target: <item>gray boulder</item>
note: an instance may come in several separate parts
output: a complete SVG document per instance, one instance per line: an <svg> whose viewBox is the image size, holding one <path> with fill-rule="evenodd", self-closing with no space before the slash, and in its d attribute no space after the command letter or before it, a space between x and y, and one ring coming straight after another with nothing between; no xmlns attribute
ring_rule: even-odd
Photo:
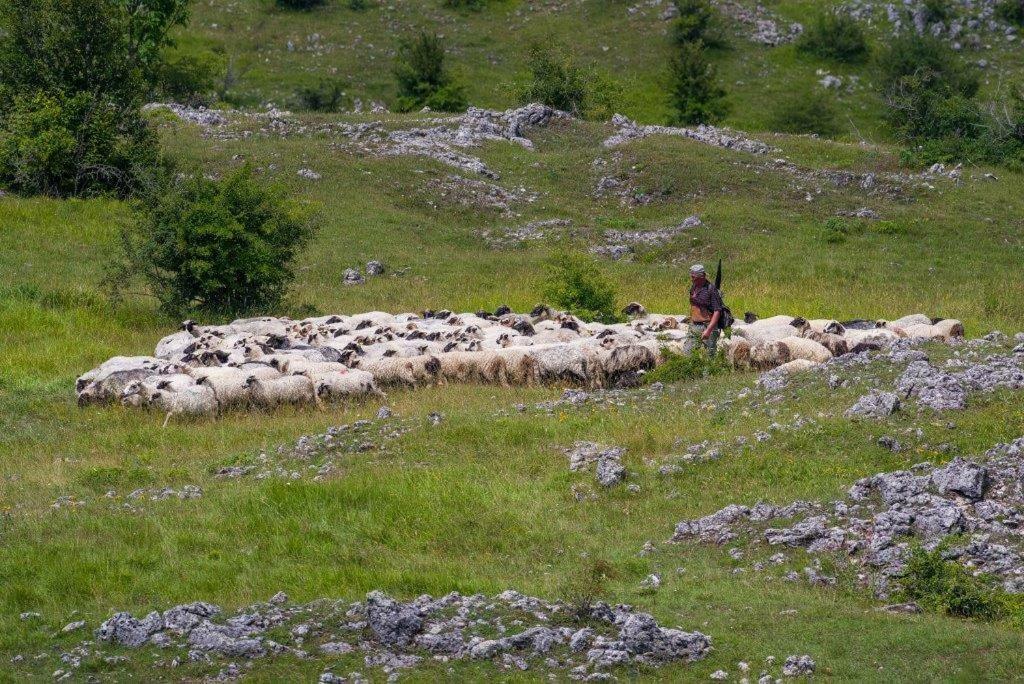
<svg viewBox="0 0 1024 684"><path fill-rule="evenodd" d="M880 419L890 416L900 408L900 399L895 393L874 390L862 396L858 400L845 414L849 417L862 417Z"/></svg>
<svg viewBox="0 0 1024 684"><path fill-rule="evenodd" d="M380 591L374 591L367 594L367 619L371 628L383 644L387 645L406 646L423 630L423 619L417 609L411 606L399 603Z"/></svg>
<svg viewBox="0 0 1024 684"><path fill-rule="evenodd" d="M117 613L107 620L95 632L97 639L129 647L136 648L147 642L150 636L162 630L165 627L160 613L153 611L140 621L126 612Z"/></svg>
<svg viewBox="0 0 1024 684"><path fill-rule="evenodd" d="M984 467L974 462L957 457L943 468L935 470L932 474L932 481L941 495L952 492L974 500L983 499L987 478L987 473Z"/></svg>

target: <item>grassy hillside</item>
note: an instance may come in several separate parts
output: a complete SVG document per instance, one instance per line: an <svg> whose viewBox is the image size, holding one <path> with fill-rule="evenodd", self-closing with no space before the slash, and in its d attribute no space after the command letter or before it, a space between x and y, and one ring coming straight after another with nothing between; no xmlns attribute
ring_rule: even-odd
<svg viewBox="0 0 1024 684"><path fill-rule="evenodd" d="M710 634L716 650L700 663L618 674L646 679L706 680L711 673L749 660L755 675L767 656L812 653L824 678L865 681L1006 680L1021 672L1024 637L1017 622L887 614L848 577L829 590L792 582L772 574L734 573L739 564L720 550L680 544L640 557L645 540L666 541L678 521L711 513L729 503L835 497L859 477L985 449L1024 434L1024 396L1006 391L978 398L951 419L900 413L880 424L850 422L842 413L867 387L864 379L832 392L820 380L796 386L780 407L736 398L756 377L743 373L619 394L600 405L534 407L562 395L560 388L442 387L393 392L388 401L398 418L366 428L372 449L339 455L335 474L318 481L308 462L276 455L278 445L377 414L378 405L222 417L219 421L161 424L163 417L112 407L79 409L72 392L76 376L114 354L145 354L175 326L138 287L119 305L109 302L100 284L132 207L118 201L27 199L0 197L0 631L0 682L50 678L65 651L86 636L58 632L68 622L85 619L91 628L116 611L144 612L198 599L233 608L285 591L294 599L357 598L378 587L399 596L515 590L555 599L593 591L604 600L634 603L667 624ZM361 154L342 136L324 132L218 138L159 114L163 146L181 165L217 175L244 163L318 210L323 227L302 256L287 313L530 308L539 300L545 260L559 248L585 249L603 242L603 231L660 229L697 214L704 225L625 260L602 262L623 303L638 299L652 311L683 311L688 264L725 259L727 299L733 310L840 318L891 318L916 311L963 319L969 335L1024 329L1024 176L1000 169L966 168L960 180L900 167L880 118L880 104L866 87L850 95L850 129L839 142L759 132L779 152L758 156L660 135L608 150L609 123L568 121L530 132L535 151L496 141L473 151L501 176L496 185L521 196L506 211L453 197L451 175L480 180L425 158ZM243 103L283 102L299 84L336 71L363 100L393 97L389 68L395 35L414 26L431 26L451 39L453 61L475 104L501 108L515 103L508 85L523 73L523 45L531 39L567 39L625 86L623 112L656 122L667 114L656 84L665 61L665 24L651 7L631 17L624 2L544 3L495 2L479 13L458 14L431 2L376 5L357 13L336 2L311 14L283 14L263 2L202 1L181 41L186 47L221 46L249 67L234 92ZM818 65L797 56L792 46L767 49L739 41L717 56L734 102L728 124L761 131L780 92L813 82ZM623 445L635 493L622 488L577 500L563 449L578 439ZM89 656L76 677L178 679L217 675L220 664L154 668L152 654L120 650L127 665ZM665 478L657 468L704 439L733 443L799 415L815 419L806 430L772 430L772 438ZM261 661L252 680L315 679L326 664L382 678L354 656L306 660L285 656ZM550 218L572 219L571 230L509 249L489 247L482 233ZM544 672L499 671L488 664L462 663L413 671L409 679L539 679ZM298 115L298 124L379 120L396 129L423 124L420 115ZM259 464L262 450L285 477L226 479L214 475L224 465ZM380 258L392 273L356 288L342 285L342 270ZM204 490L199 499L129 499L130 491L191 485ZM654 198L642 206L594 191L603 176ZM896 454L876 444L878 435L919 429L914 448ZM800 19L815 2L766 2L781 18ZM657 593L639 587L651 571L665 578ZM825 223L840 215L847 234L839 240ZM586 584L596 566L608 576L595 590ZM845 217L866 206L878 220ZM310 34L319 33L321 49L305 48ZM308 167L322 176L314 182L297 174Z"/></svg>
<svg viewBox="0 0 1024 684"><path fill-rule="evenodd" d="M344 0L334 0L310 12L279 11L270 0L244 2L204 2L196 4L193 21L179 38L184 51L217 51L231 64L236 83L228 90L232 101L252 106L267 103L289 106L297 89L327 79L343 82L351 104L358 97L368 109L371 100L393 105L396 95L392 70L398 39L424 29L444 36L452 69L466 88L472 105L503 109L516 103L518 86L526 77L530 44L554 45L574 55L579 63L595 67L620 87L619 111L647 123L664 123L671 111L666 101L671 21L661 18L667 4L610 0L571 3L490 0L478 11L458 11L445 7L440 0L393 3L370 2L365 10L352 10ZM844 85L837 94L843 138L885 142L889 134L882 118L882 102L874 87L878 66L871 60L854 66L834 63L798 53L793 43L772 47L750 41L753 28L724 13L722 23L729 46L711 52L731 107L724 123L744 130L771 130L775 110L787 99L820 88L821 71L843 77ZM962 52L966 61L984 60L983 95L994 97L1016 79L1024 63L1021 51L1001 36L985 33L981 47ZM829 1L776 0L761 3L766 16L785 26L793 22L808 24L818 12L843 4ZM882 3L865 2L873 21L866 26L875 56L882 54L893 33ZM752 7L755 3L737 2L731 6Z"/></svg>

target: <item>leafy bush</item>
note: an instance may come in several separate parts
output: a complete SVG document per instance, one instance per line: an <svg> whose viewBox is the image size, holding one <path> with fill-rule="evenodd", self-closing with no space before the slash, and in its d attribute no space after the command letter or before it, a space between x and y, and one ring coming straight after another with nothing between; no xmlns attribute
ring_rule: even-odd
<svg viewBox="0 0 1024 684"><path fill-rule="evenodd" d="M1001 593L984 578L973 576L960 564L943 559L940 548L930 552L917 548L912 552L905 571L899 578L900 592L904 599L918 602L922 607L954 616L993 619L1005 614L1007 606Z"/></svg>
<svg viewBox="0 0 1024 684"><path fill-rule="evenodd" d="M466 108L466 100L462 88L454 82L446 67L444 45L440 37L431 33L422 32L414 38L407 38L400 41L394 72L398 85L399 92L398 109L402 111L410 111L419 107L426 106L442 111L460 111Z"/></svg>
<svg viewBox="0 0 1024 684"><path fill-rule="evenodd" d="M523 104L538 102L583 118L596 119L607 119L612 115L618 92L614 85L594 70L580 66L570 53L561 48L534 44L529 50L529 64L530 80L520 87L518 99Z"/></svg>
<svg viewBox="0 0 1024 684"><path fill-rule="evenodd" d="M185 21L188 0L4 0L0 10L0 108L0 180L19 192L57 194L113 192L123 195L139 187L142 176L158 158L157 141L138 111L149 92L170 28Z"/></svg>
<svg viewBox="0 0 1024 684"><path fill-rule="evenodd" d="M835 135L839 130L835 105L832 96L826 92L817 89L809 92L793 93L780 103L773 115L773 128L779 131L798 134L811 133L827 136Z"/></svg>
<svg viewBox="0 0 1024 684"><path fill-rule="evenodd" d="M341 110L346 101L345 84L339 80L323 79L314 85L301 87L296 90L295 98L298 108L306 111L325 112L337 112Z"/></svg>
<svg viewBox="0 0 1024 684"><path fill-rule="evenodd" d="M926 23L934 23L945 22L949 20L953 17L953 10L951 6L950 0L923 0L922 5L924 12L924 18Z"/></svg>
<svg viewBox="0 0 1024 684"><path fill-rule="evenodd" d="M118 103L83 91L63 98L37 91L33 94L14 97L0 122L0 182L17 192L61 196L108 192L126 195L135 189L141 180L159 161L158 144L154 133L137 114L124 111Z"/></svg>
<svg viewBox="0 0 1024 684"><path fill-rule="evenodd" d="M1013 94L1012 101L987 108L975 99L979 86L978 72L961 62L953 51L936 38L910 35L896 40L883 60L883 89L890 121L899 137L907 147L903 156L905 161L916 164L953 161L984 162L1005 164L1013 168L1019 167L1024 159L1024 115L1019 91Z"/></svg>
<svg viewBox="0 0 1024 684"><path fill-rule="evenodd" d="M253 312L268 312L279 304L293 278L293 261L298 251L312 235L313 225L307 216L282 198L280 191L259 185L246 167L218 182L199 175L168 181L153 191L143 205L143 219L122 234L124 260L111 279L116 291L133 275L140 275L166 311L177 314L193 310L236 315Z"/></svg>
<svg viewBox="0 0 1024 684"><path fill-rule="evenodd" d="M839 244L845 242L848 237L854 232L854 228L850 222L840 217L829 217L822 228L822 237L825 242L829 244Z"/></svg>
<svg viewBox="0 0 1024 684"><path fill-rule="evenodd" d="M362 11L368 8L369 4L368 0L348 0L347 5L350 10L357 11Z"/></svg>
<svg viewBox="0 0 1024 684"><path fill-rule="evenodd" d="M717 13L708 0L680 0L675 3L679 11L679 15L672 24L671 34L674 44L678 46L695 41L702 41L706 46L716 48L725 47L727 42Z"/></svg>
<svg viewBox="0 0 1024 684"><path fill-rule="evenodd" d="M797 50L822 58L842 62L861 62L868 56L868 46L865 33L859 22L847 13L839 11L828 11L819 14L807 27L797 43Z"/></svg>
<svg viewBox="0 0 1024 684"><path fill-rule="evenodd" d="M168 50L156 68L156 93L159 98L191 106L209 106L215 98L219 79L223 73L225 67L222 56L210 51L194 53L175 50Z"/></svg>
<svg viewBox="0 0 1024 684"><path fill-rule="evenodd" d="M295 10L308 11L320 6L326 4L326 0L276 0L277 6L283 9L290 10Z"/></svg>
<svg viewBox="0 0 1024 684"><path fill-rule="evenodd" d="M707 61L703 43L697 40L678 47L670 65L670 101L675 113L673 119L674 123L685 125L712 122L724 115L727 109L724 99L725 92L717 83L716 73L712 65Z"/></svg>
<svg viewBox="0 0 1024 684"><path fill-rule="evenodd" d="M601 272L597 261L586 255L570 253L563 253L553 257L548 263L546 280L542 289L546 301L575 315L586 321L597 321L611 323L622 320L616 309L616 291L614 286Z"/></svg>
<svg viewBox="0 0 1024 684"><path fill-rule="evenodd" d="M1019 26L1024 26L1024 0L1002 0L996 7L996 16L1003 21L1012 24Z"/></svg>
<svg viewBox="0 0 1024 684"><path fill-rule="evenodd" d="M664 360L659 366L644 376L644 382L649 384L654 382L671 383L708 377L729 371L730 367L722 351L710 355L704 346L698 345L688 354L680 354L667 348L662 348L661 353Z"/></svg>
<svg viewBox="0 0 1024 684"><path fill-rule="evenodd" d="M459 10L467 10L476 11L482 9L486 3L486 0L443 0L443 5L448 8Z"/></svg>
<svg viewBox="0 0 1024 684"><path fill-rule="evenodd" d="M906 77L916 77L918 87L953 94L959 94L971 99L977 92L980 84L977 70L965 64L941 39L928 35L920 35L910 32L906 32L892 40L888 50L880 56L878 61L882 77L881 81L883 93L887 94L900 87Z"/></svg>

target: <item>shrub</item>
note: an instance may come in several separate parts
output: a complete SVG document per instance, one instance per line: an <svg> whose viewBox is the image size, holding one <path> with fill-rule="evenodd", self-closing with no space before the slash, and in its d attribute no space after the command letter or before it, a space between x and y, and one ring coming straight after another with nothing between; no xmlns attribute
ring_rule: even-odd
<svg viewBox="0 0 1024 684"><path fill-rule="evenodd" d="M112 191L123 196L136 189L142 177L158 164L158 145L155 134L136 113L127 112L116 102L83 91L61 98L38 91L33 94L15 97L0 122L0 181L16 192L63 196Z"/></svg>
<svg viewBox="0 0 1024 684"><path fill-rule="evenodd" d="M279 191L259 185L246 167L218 182L196 175L162 183L144 202L142 221L124 231L122 238L124 260L110 281L120 284L134 274L140 275L167 312L178 314L193 310L236 315L253 312L268 312L279 304L293 278L293 259L312 234L313 226L309 218L284 199Z"/></svg>
<svg viewBox="0 0 1024 684"><path fill-rule="evenodd" d="M822 58L842 62L861 62L868 56L868 46L866 36L859 22L847 13L839 11L828 11L820 14L809 24L797 43L797 50Z"/></svg>
<svg viewBox="0 0 1024 684"><path fill-rule="evenodd" d="M727 43L717 13L708 0L679 0L676 4L680 14L673 23L671 30L672 41L678 46L695 41L702 41L706 46L716 48L725 47Z"/></svg>
<svg viewBox="0 0 1024 684"><path fill-rule="evenodd" d="M826 221L822 229L822 236L824 241L829 244L839 244L845 242L848 237L854 232L850 222L840 217L830 217Z"/></svg>
<svg viewBox="0 0 1024 684"><path fill-rule="evenodd" d="M1019 26L1024 26L1024 0L1002 0L996 7L996 16L1003 21L1012 24Z"/></svg>
<svg viewBox="0 0 1024 684"><path fill-rule="evenodd" d="M953 10L951 6L950 0L923 0L922 5L924 12L924 18L926 23L934 23L945 22L949 20L953 17Z"/></svg>
<svg viewBox="0 0 1024 684"><path fill-rule="evenodd" d="M277 6L283 9L290 10L308 11L320 6L326 4L326 0L276 0Z"/></svg>
<svg viewBox="0 0 1024 684"><path fill-rule="evenodd" d="M538 102L583 118L606 119L612 115L618 92L614 85L594 70L580 66L570 53L558 47L535 44L529 50L529 65L530 79L520 87L518 98L522 104Z"/></svg>
<svg viewBox="0 0 1024 684"><path fill-rule="evenodd" d="M670 102L675 111L673 122L684 125L713 122L723 116L727 109L724 100L725 92L717 83L716 73L712 65L707 61L703 45L699 40L679 47L671 62L670 69Z"/></svg>
<svg viewBox="0 0 1024 684"><path fill-rule="evenodd" d="M443 0L443 5L446 7L451 9L476 11L482 9L486 3L486 0Z"/></svg>
<svg viewBox="0 0 1024 684"><path fill-rule="evenodd" d="M703 345L698 345L688 354L680 354L667 348L661 348L663 361L659 366L644 376L644 382L649 384L655 382L670 383L698 379L720 374L731 370L725 356L721 350L712 356Z"/></svg>
<svg viewBox="0 0 1024 684"><path fill-rule="evenodd" d="M368 8L369 4L368 0L348 0L347 5L350 10L357 11L362 11Z"/></svg>
<svg viewBox="0 0 1024 684"><path fill-rule="evenodd" d="M586 321L596 321L611 323L621 320L616 308L616 291L614 286L601 272L597 261L587 255L568 253L563 253L553 257L548 263L546 280L542 289L546 301L575 315Z"/></svg>
<svg viewBox="0 0 1024 684"><path fill-rule="evenodd" d="M207 106L215 99L219 79L225 67L222 57L210 51L195 53L172 50L165 53L164 57L156 69L156 92L158 97L191 106Z"/></svg>
<svg viewBox="0 0 1024 684"><path fill-rule="evenodd" d="M882 77L881 82L883 93L887 94L900 87L906 77L918 77L917 87L953 94L959 94L969 98L974 97L979 87L978 71L968 66L941 39L928 35L920 36L909 31L893 39L888 50L878 58Z"/></svg>
<svg viewBox="0 0 1024 684"><path fill-rule="evenodd" d="M394 72L398 85L399 92L398 109L402 111L409 111L425 105L444 111L459 111L465 109L466 101L462 88L454 82L446 67L444 46L441 38L431 33L422 32L414 38L407 38L400 41Z"/></svg>
<svg viewBox="0 0 1024 684"><path fill-rule="evenodd" d="M904 599L918 602L922 607L954 616L990 619L1001 617L1006 611L1006 604L1001 594L983 577L972 576L961 564L944 560L940 548L930 552L917 548L912 552L904 572L899 578L900 591Z"/></svg>
<svg viewBox="0 0 1024 684"><path fill-rule="evenodd" d="M323 79L314 85L301 87L296 91L295 98L298 108L308 111L323 112L337 112L342 109L346 99L345 84L339 80Z"/></svg>
<svg viewBox="0 0 1024 684"><path fill-rule="evenodd" d="M122 195L137 189L147 168L158 160L157 141L138 111L151 89L161 52L169 43L168 33L173 26L185 22L188 0L7 0L0 5L0 117L0 180L19 192L65 194L112 192Z"/></svg>
<svg viewBox="0 0 1024 684"><path fill-rule="evenodd" d="M809 92L793 93L780 103L773 115L773 128L778 131L801 134L812 133L827 136L835 135L839 130L836 110L832 96L826 92L819 90L813 90Z"/></svg>

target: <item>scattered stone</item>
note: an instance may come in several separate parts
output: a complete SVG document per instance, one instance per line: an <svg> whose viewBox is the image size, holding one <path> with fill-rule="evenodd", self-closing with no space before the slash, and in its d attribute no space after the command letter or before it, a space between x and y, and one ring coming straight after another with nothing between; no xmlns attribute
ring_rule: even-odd
<svg viewBox="0 0 1024 684"><path fill-rule="evenodd" d="M358 270L349 268L343 272L343 284L347 286L358 285L362 285L366 283L365 279Z"/></svg>
<svg viewBox="0 0 1024 684"><path fill-rule="evenodd" d="M798 656L792 655L787 657L783 665L782 672L783 676L792 677L808 676L814 673L816 666L815 662L809 655L802 655Z"/></svg>
<svg viewBox="0 0 1024 684"><path fill-rule="evenodd" d="M895 393L873 390L867 394L862 396L858 400L845 414L849 417L862 417L878 419L888 417L897 411L900 406L900 399Z"/></svg>

